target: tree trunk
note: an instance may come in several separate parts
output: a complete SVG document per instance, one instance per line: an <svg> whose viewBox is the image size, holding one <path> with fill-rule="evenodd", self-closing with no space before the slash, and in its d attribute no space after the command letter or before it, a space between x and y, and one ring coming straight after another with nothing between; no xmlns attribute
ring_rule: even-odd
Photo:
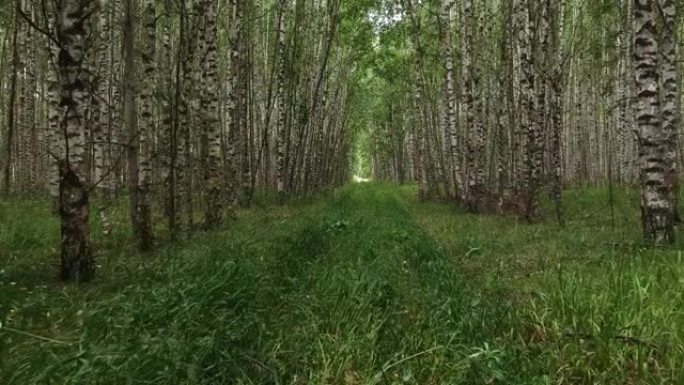
<svg viewBox="0 0 684 385"><path fill-rule="evenodd" d="M62 241L61 260L61 279L67 281L86 282L94 277L95 266L89 239L89 215L88 188L86 184L84 159L85 145L85 136L87 121L85 114L89 98L90 83L90 75L83 70L88 59L87 42L90 35L90 19L93 15L94 2L87 0L65 0L56 4L56 30L54 36L59 44L59 60L57 64L61 92L60 104L64 109L60 121L61 139L64 143L65 153L59 160L60 176L60 212Z"/></svg>
<svg viewBox="0 0 684 385"><path fill-rule="evenodd" d="M415 134L414 145L417 177L419 184L419 200L427 200L429 193L429 179L428 181L429 170L427 165L428 161L426 154L427 129L428 123L421 105L423 96L422 61L422 51L420 41L420 12L413 7L412 0L405 0L407 10L411 23L411 39L413 47L414 87L412 105L413 105Z"/></svg>
<svg viewBox="0 0 684 385"><path fill-rule="evenodd" d="M668 136L660 123L660 91L658 79L658 63L655 16L653 0L635 0L634 12L635 42L634 60L636 76L637 104L637 135L639 139L639 167L640 171L642 226L646 241L656 244L669 244L674 242L674 232L672 212L672 205L667 178L670 166L667 162L668 144Z"/></svg>
<svg viewBox="0 0 684 385"><path fill-rule="evenodd" d="M547 15L554 11L554 15L549 17L552 21L551 30L552 46L555 51L552 76L549 80L549 84L548 88L551 94L550 99L551 131L551 147L552 187L552 198L554 202L556 218L559 225L563 226L564 222L562 206L562 164L561 149L562 141L561 134L563 130L563 77L564 73L562 60L563 60L562 40L564 31L565 0L547 0ZM550 6L555 3L556 7Z"/></svg>
<svg viewBox="0 0 684 385"><path fill-rule="evenodd" d="M444 83L443 112L444 116L443 123L444 139L449 141L447 147L449 155L448 160L450 163L449 176L453 198L457 198L463 189L463 185L461 174L458 147L458 138L456 118L456 96L454 74L454 65L452 33L452 26L450 13L454 3L453 0L441 0L440 5L440 13L439 17L441 30L441 49L444 55L443 59L444 71Z"/></svg>
<svg viewBox="0 0 684 385"><path fill-rule="evenodd" d="M530 69L528 86L530 94L536 91L536 100L530 103L529 118L527 130L527 150L526 154L527 168L527 183L525 215L528 221L536 221L539 215L538 210L538 191L543 163L543 135L546 125L545 109L546 101L546 82L543 78L541 72L546 73L547 66L548 26L548 19L547 8L543 3L538 8L540 15L532 33L538 35L540 40L538 49L534 56L529 57L531 67L536 67L537 71ZM528 39L533 40L533 34Z"/></svg>
<svg viewBox="0 0 684 385"><path fill-rule="evenodd" d="M205 226L212 229L222 222L221 179L221 154L220 131L218 112L218 93L217 86L218 82L217 55L217 0L204 0L204 13L206 25L205 30L205 53L203 66L203 83L204 87L202 100L203 120L203 134L206 140L205 179Z"/></svg>
<svg viewBox="0 0 684 385"><path fill-rule="evenodd" d="M277 114L277 184L278 203L283 204L286 198L286 186L285 182L286 176L286 150L288 138L287 134L286 121L285 84L286 39L285 39L287 7L287 0L279 0L279 7L280 7L278 20L277 51Z"/></svg>
<svg viewBox="0 0 684 385"><path fill-rule="evenodd" d="M134 47L135 40L136 10L135 0L125 0L123 39L124 71L124 92L123 109L124 121L127 137L126 149L127 155L129 202L129 211L134 237L139 246L142 245L142 225L140 209L139 162L139 156L140 140L138 128L136 99L137 93L137 76Z"/></svg>
<svg viewBox="0 0 684 385"><path fill-rule="evenodd" d="M677 159L678 135L679 115L677 99L678 94L676 37L678 33L676 7L674 0L659 0L662 19L662 27L660 32L659 49L660 55L659 59L661 88L662 90L661 105L662 123L667 142L667 149L665 154L666 162L666 180L673 218L676 223L681 221L678 208L678 186Z"/></svg>
<svg viewBox="0 0 684 385"><path fill-rule="evenodd" d="M16 119L15 115L16 109L16 99L17 77L19 69L18 37L19 21L19 8L21 4L19 0L15 1L14 27L12 35L12 64L9 95L7 107L7 132L5 136L6 144L3 174L3 195L8 198L10 191L12 152L14 136L16 129Z"/></svg>
<svg viewBox="0 0 684 385"><path fill-rule="evenodd" d="M152 174L151 154L152 150L152 136L155 131L154 107L156 103L155 96L155 77L156 29L156 12L154 0L144 0L142 9L144 33L142 39L142 70L143 75L141 79L140 105L141 109L140 114L141 120L139 130L139 149L138 153L139 167L138 173L139 177L137 222L138 220L138 246L141 251L149 251L153 245L153 238L150 195Z"/></svg>

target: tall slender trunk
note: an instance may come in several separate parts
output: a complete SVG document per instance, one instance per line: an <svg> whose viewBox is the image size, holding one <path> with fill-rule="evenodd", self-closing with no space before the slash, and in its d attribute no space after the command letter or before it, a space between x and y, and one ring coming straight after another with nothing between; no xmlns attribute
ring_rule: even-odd
<svg viewBox="0 0 684 385"><path fill-rule="evenodd" d="M124 121L127 137L126 147L127 155L129 202L129 213L133 231L133 235L140 246L141 242L141 229L142 225L140 220L139 159L139 150L140 140L139 136L136 98L137 94L137 73L135 65L135 54L134 50L136 22L135 20L137 7L134 0L125 0L124 11L123 45L124 67L124 86L123 109Z"/></svg>
<svg viewBox="0 0 684 385"><path fill-rule="evenodd" d="M89 239L89 204L84 159L87 124L85 113L88 104L90 75L83 69L88 60L88 40L90 36L90 26L95 4L89 0L65 0L55 4L56 21L54 38L59 42L58 77L61 91L60 106L65 106L60 121L61 139L64 143L65 153L59 160L60 176L60 212L62 241L61 262L61 279L79 282L88 281L94 277L95 266Z"/></svg>
<svg viewBox="0 0 684 385"><path fill-rule="evenodd" d="M205 33L203 37L205 46L202 80L204 88L202 97L203 127L203 135L206 142L206 154L204 175L205 183L205 227L212 228L217 226L222 222L221 182L221 158L220 125L218 113L218 92L217 87L218 79L217 36L217 0L204 0Z"/></svg>
<svg viewBox="0 0 684 385"><path fill-rule="evenodd" d="M180 196L183 189L179 186L183 183L184 167L182 163L183 151L181 144L183 140L181 137L181 120L183 101L183 61L185 49L184 47L187 36L187 24L185 6L181 6L179 18L179 43L176 54L173 105L170 112L170 120L171 120L169 137L169 168L168 199L167 213L171 238L176 238L180 224L180 214L184 203Z"/></svg>
<svg viewBox="0 0 684 385"><path fill-rule="evenodd" d="M519 91L518 106L519 116L516 136L518 153L515 180L516 190L519 194L524 195L522 189L526 181L527 170L528 168L527 162L523 162L530 149L527 148L526 134L533 123L530 118L530 113L533 109L532 106L533 78L531 56L531 37L528 4L528 0L516 0L516 12L517 39L519 51Z"/></svg>
<svg viewBox="0 0 684 385"><path fill-rule="evenodd" d="M476 181L477 177L477 156L475 146L475 135L477 135L477 125L480 118L476 106L476 85L473 63L473 46L474 42L473 31L473 4L472 0L464 0L463 3L461 27L462 45L462 77L464 84L462 88L463 96L463 105L465 116L465 178L465 191L463 191L464 202L468 210L473 211L477 211L477 205L475 201L477 197L477 185Z"/></svg>
<svg viewBox="0 0 684 385"><path fill-rule="evenodd" d="M252 171L252 138L250 113L251 109L250 96L250 74L252 65L251 60L251 50L249 42L251 38L251 25L248 21L251 16L251 5L250 0L239 0L241 4L238 17L241 19L241 28L238 40L238 50L240 58L237 99L238 103L237 113L240 130L239 140L240 158L239 194L240 198L239 203L243 206L249 203L248 199L250 183Z"/></svg>
<svg viewBox="0 0 684 385"><path fill-rule="evenodd" d="M628 154L627 147L627 138L628 134L627 129L627 112L626 89L625 85L628 80L627 63L624 47L627 35L627 23L623 21L625 19L624 12L626 0L619 0L620 29L616 41L618 60L616 71L616 94L617 102L616 123L617 137L616 160L617 182L625 186L628 182L627 173L627 158Z"/></svg>
<svg viewBox="0 0 684 385"><path fill-rule="evenodd" d="M565 0L547 0L547 14L554 13L549 17L551 21L551 43L555 54L553 58L552 76L548 80L549 85L547 87L551 94L550 99L551 131L551 149L552 185L552 198L554 202L556 218L558 223L561 227L564 223L562 204L562 163L561 150L562 140L561 135L563 128L563 78L564 74L563 67L563 57L562 42L564 30ZM557 7L551 7L554 3Z"/></svg>
<svg viewBox="0 0 684 385"><path fill-rule="evenodd" d="M228 127L226 163L226 178L229 215L233 216L238 199L240 175L239 149L240 132L239 93L239 75L241 63L239 38L240 39L242 35L242 13L241 9L243 0L230 0L231 12L231 27L229 35L230 46L229 51L230 66L228 98Z"/></svg>
<svg viewBox="0 0 684 385"><path fill-rule="evenodd" d="M285 86L286 35L285 34L286 29L287 5L287 0L279 0L279 8L277 45L277 118L277 185L278 203L283 204L286 198L286 150L288 138L287 134L286 121Z"/></svg>
<svg viewBox="0 0 684 385"><path fill-rule="evenodd" d="M444 81L445 94L443 98L443 111L444 116L443 123L444 139L449 141L447 147L449 155L448 160L450 163L449 178L451 181L452 194L455 199L459 196L459 192L463 190L463 185L461 174L458 147L458 139L456 113L456 96L454 74L454 60L452 34L452 26L450 14L452 8L454 4L454 0L441 0L440 5L440 13L439 17L441 30L441 50L443 51Z"/></svg>
<svg viewBox="0 0 684 385"><path fill-rule="evenodd" d="M428 160L426 156L426 141L428 121L425 118L425 113L421 107L423 95L422 62L422 56L423 54L420 42L420 13L412 3L413 0L405 0L407 10L411 23L411 39L413 47L414 86L412 103L414 112L415 148L415 155L417 178L419 182L419 199L424 200L428 198L429 192L429 185L428 176L429 172L427 164Z"/></svg>
<svg viewBox="0 0 684 385"><path fill-rule="evenodd" d="M176 98L175 91L179 89L178 74L174 77L173 51L171 44L170 20L168 16L160 19L163 23L162 48L161 62L162 66L162 83L160 87L162 96L161 101L161 129L158 147L159 165L161 169L160 178L161 185L165 187L163 192L164 212L168 223L169 231L173 237L176 231L175 199L175 144L176 116L175 102ZM179 30L183 30L181 25Z"/></svg>
<svg viewBox="0 0 684 385"><path fill-rule="evenodd" d="M515 126L515 112L513 81L514 82L512 39L511 33L504 33L500 38L500 74L498 78L500 86L496 87L495 96L497 105L496 110L496 151L497 211L502 212L508 186L510 172L512 168L510 160L512 149L511 135ZM513 17L513 4L509 2L501 8L504 13L502 24L504 29L511 29Z"/></svg>
<svg viewBox="0 0 684 385"><path fill-rule="evenodd" d="M660 122L660 90L658 78L658 61L654 4L651 0L635 0L634 13L635 41L634 60L636 76L637 104L637 135L639 139L639 164L640 172L642 225L645 240L657 244L671 244L675 239L672 212L672 205L667 178L670 166L667 161L668 145L668 136Z"/></svg>
<svg viewBox="0 0 684 385"><path fill-rule="evenodd" d="M678 33L677 12L675 0L658 0L662 17L662 27L660 32L659 47L660 58L658 63L660 67L660 79L662 92L661 99L661 105L662 123L666 140L667 149L665 154L666 162L666 180L673 218L676 223L681 221L678 208L678 163L677 158L679 115L677 99L678 94L676 37Z"/></svg>
<svg viewBox="0 0 684 385"><path fill-rule="evenodd" d="M19 22L19 8L22 3L18 0L15 1L14 20L14 25L12 35L12 60L9 96L7 104L7 131L5 137L5 150L3 176L3 193L6 198L10 194L12 152L14 136L16 129L16 119L15 114L16 110L17 78L19 67L18 36Z"/></svg>
<svg viewBox="0 0 684 385"><path fill-rule="evenodd" d="M546 126L545 108L546 102L546 83L541 72L545 73L547 68L548 28L548 18L547 7L540 3L538 23L535 23L533 33L539 37L539 46L534 55L534 60L531 55L529 59L538 70L533 72L530 67L529 90L530 94L536 93L534 102L530 103L529 115L530 119L527 129L527 149L526 153L527 171L527 183L525 216L530 222L538 219L538 191L543 164L543 136Z"/></svg>
<svg viewBox="0 0 684 385"><path fill-rule="evenodd" d="M111 234L111 223L109 217L109 210L111 193L110 176L111 170L108 157L110 141L108 139L109 112L110 108L108 96L112 69L108 60L109 24L109 13L102 9L97 20L97 55L96 66L97 72L95 88L98 93L91 98L92 133L93 141L93 161L94 173L93 182L96 187L96 191L100 197L99 213L102 231L105 236ZM58 120L59 112L59 107L55 104L54 109Z"/></svg>
<svg viewBox="0 0 684 385"><path fill-rule="evenodd" d="M150 200L152 177L152 166L151 162L153 134L155 130L154 106L156 105L155 98L155 78L156 30L156 12L154 0L144 0L142 6L143 28L141 60L142 58L142 75L140 79L141 91L139 95L140 103L139 149L138 153L139 167L138 173L139 177L137 221L139 227L138 246L141 251L151 250L153 243L151 204Z"/></svg>

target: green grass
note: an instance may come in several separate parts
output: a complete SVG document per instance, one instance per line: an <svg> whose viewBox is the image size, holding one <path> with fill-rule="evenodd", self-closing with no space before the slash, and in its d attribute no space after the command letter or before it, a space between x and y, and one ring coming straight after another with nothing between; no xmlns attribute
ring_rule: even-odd
<svg viewBox="0 0 684 385"><path fill-rule="evenodd" d="M616 191L614 228L602 188L566 193L568 225L559 230L551 219L533 226L509 217L464 214L447 205L415 202L415 188L361 183L306 202L296 202L284 208L264 205L238 213L238 220L217 231L162 245L154 255L138 255L128 240L125 208L113 207L114 234L103 239L94 213L93 232L100 268L95 282L81 287L57 283L58 225L45 202L14 200L0 205L0 384L532 384L684 384L684 265L678 249L652 250L640 246L637 209L631 192Z"/></svg>

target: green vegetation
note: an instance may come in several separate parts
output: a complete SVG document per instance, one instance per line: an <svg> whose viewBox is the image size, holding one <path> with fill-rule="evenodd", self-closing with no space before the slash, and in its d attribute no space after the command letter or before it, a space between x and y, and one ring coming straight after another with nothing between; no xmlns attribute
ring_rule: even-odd
<svg viewBox="0 0 684 385"><path fill-rule="evenodd" d="M603 188L566 193L567 229L557 229L550 215L547 221L532 226L512 218L465 214L448 205L416 202L415 188L376 184L359 184L285 207L264 206L238 212L239 220L217 230L163 246L153 255L138 255L128 239L126 208L113 209L114 234L104 241L94 222L94 242L98 251L98 280L81 286L57 284L58 220L50 216L48 202L14 200L0 203L0 380L2 384L408 384L667 384L684 382L684 267L680 251L640 248L636 193L616 192L614 228Z"/></svg>

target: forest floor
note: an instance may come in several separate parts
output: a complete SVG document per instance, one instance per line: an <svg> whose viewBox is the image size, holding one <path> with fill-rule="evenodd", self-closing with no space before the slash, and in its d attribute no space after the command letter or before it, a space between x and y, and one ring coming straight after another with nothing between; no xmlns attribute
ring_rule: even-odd
<svg viewBox="0 0 684 385"><path fill-rule="evenodd" d="M551 218L533 226L511 217L466 214L446 204L416 202L415 188L366 183L353 185L306 202L295 202L282 208L266 204L238 212L238 220L218 230L160 246L153 255L138 255L128 240L127 217L123 204L112 209L114 233L104 239L93 212L94 241L98 256L98 277L94 283L77 286L57 283L58 223L49 213L49 203L18 199L0 205L0 384L526 384L684 384L684 265L679 246L655 251L641 246L636 195L628 190L616 190L613 221L604 188L565 192L567 226L560 230Z"/></svg>

